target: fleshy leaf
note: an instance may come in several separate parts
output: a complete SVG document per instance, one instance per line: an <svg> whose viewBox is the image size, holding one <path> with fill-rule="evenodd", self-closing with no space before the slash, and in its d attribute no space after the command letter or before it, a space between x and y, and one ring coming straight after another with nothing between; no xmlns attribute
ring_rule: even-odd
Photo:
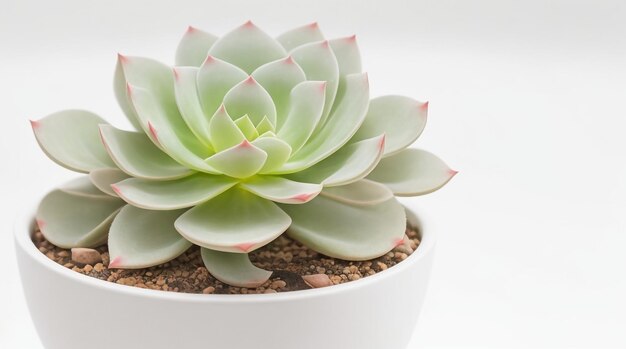
<svg viewBox="0 0 626 349"><path fill-rule="evenodd" d="M296 153L306 142L312 134L321 118L324 109L325 89L328 83L317 81L307 81L299 84L291 90L290 99L290 110L282 128L278 131L278 136L290 145L293 153Z"/></svg>
<svg viewBox="0 0 626 349"><path fill-rule="evenodd" d="M226 34L217 41L210 50L210 54L225 61L229 62L239 67L248 73L252 73L255 69L264 64L284 57L286 56L286 52L282 46L276 40L272 38L251 22L249 20L245 24Z"/></svg>
<svg viewBox="0 0 626 349"><path fill-rule="evenodd" d="M206 160L209 165L217 170L221 173L234 178L247 178L259 172L263 167L268 156L266 152L253 145L248 141L244 140L240 144L220 152L212 156Z"/></svg>
<svg viewBox="0 0 626 349"><path fill-rule="evenodd" d="M339 69L337 60L327 40L308 44L298 47L291 52L293 59L298 63L305 73L308 80L327 81L324 111L319 124L318 129L323 126L329 114L334 102L337 91L339 80Z"/></svg>
<svg viewBox="0 0 626 349"><path fill-rule="evenodd" d="M373 205L382 203L390 199L394 196L390 189L389 189L384 185L367 179L363 179L346 185L324 188L320 195L322 195L344 203L355 205Z"/></svg>
<svg viewBox="0 0 626 349"><path fill-rule="evenodd" d="M110 195L105 193L99 189L95 186L93 184L88 176L81 176L62 185L57 189L63 192L76 196L84 196L94 198L103 198L107 199L110 198Z"/></svg>
<svg viewBox="0 0 626 349"><path fill-rule="evenodd" d="M147 133L148 131L146 123L133 105L129 91L129 85L146 89L150 91L155 97L159 104L161 109L166 110L167 114L171 114L173 123L178 122L184 124L177 110L175 101L173 79L171 69L166 65L153 59L118 55L118 59L114 81L114 87L117 100L130 122L134 125L137 130L143 130Z"/></svg>
<svg viewBox="0 0 626 349"><path fill-rule="evenodd" d="M264 270L255 266L251 263L247 254L239 253L231 253L218 251L202 248L201 253L202 258L205 265L210 274L217 279L229 285L240 287L254 288L263 285L271 277L272 272Z"/></svg>
<svg viewBox="0 0 626 349"><path fill-rule="evenodd" d="M234 86L247 78L248 74L239 68L231 64L215 58L211 56L208 56L198 71L197 82L199 96L205 115L213 115L218 109L222 103L224 97L229 90Z"/></svg>
<svg viewBox="0 0 626 349"><path fill-rule="evenodd" d="M322 189L322 185L318 184L306 183L293 181L282 177L270 176L256 176L241 183L240 187L263 198L276 202L290 204L300 204L308 202L317 196Z"/></svg>
<svg viewBox="0 0 626 349"><path fill-rule="evenodd" d="M209 120L204 114L199 98L197 88L197 76L199 69L194 67L180 67L174 68L175 84L175 96L180 113L185 122L194 135L207 147L211 147L210 138L208 132L208 128Z"/></svg>
<svg viewBox="0 0 626 349"><path fill-rule="evenodd" d="M256 125L257 134L261 135L268 132L275 132L275 128L266 116Z"/></svg>
<svg viewBox="0 0 626 349"><path fill-rule="evenodd" d="M372 137L385 132L387 138L384 155L387 156L396 153L412 144L419 136L422 132L426 124L427 117L428 103L419 102L407 97L401 96L383 96L371 100L368 112L363 123L351 141L353 142Z"/></svg>
<svg viewBox="0 0 626 349"><path fill-rule="evenodd" d="M81 110L66 110L49 115L37 121L31 121L32 128L39 145L47 156L56 163L68 169L79 172L86 173L94 169L115 167L98 136L98 125L108 123L93 113Z"/></svg>
<svg viewBox="0 0 626 349"><path fill-rule="evenodd" d="M292 152L291 147L285 142L277 138L270 131L253 141L252 144L267 153L267 158L259 173L264 174L269 173L281 167L289 158Z"/></svg>
<svg viewBox="0 0 626 349"><path fill-rule="evenodd" d="M268 63L256 69L251 75L270 95L276 108L276 129L280 128L286 118L290 102L290 92L296 85L306 80L305 74L298 64L296 64L291 56L284 59Z"/></svg>
<svg viewBox="0 0 626 349"><path fill-rule="evenodd" d="M190 66L199 67L205 59L211 47L219 39L214 35L190 26L189 26L186 32L179 43L177 48L175 61L177 66Z"/></svg>
<svg viewBox="0 0 626 349"><path fill-rule="evenodd" d="M398 196L415 196L427 194L437 190L444 186L457 172L451 169L440 159L436 156L426 151L418 149L404 149L398 153L382 159L376 168L369 174L367 178L386 185Z"/></svg>
<svg viewBox="0 0 626 349"><path fill-rule="evenodd" d="M184 177L192 174L192 171L175 161L160 149L156 147L144 133L130 132L117 129L110 125L100 125L100 129L102 140L111 158L120 169L132 176L146 179L161 180L170 180Z"/></svg>
<svg viewBox="0 0 626 349"><path fill-rule="evenodd" d="M376 166L381 159L385 146L385 135L379 136L364 140L345 146L327 158L313 166L302 171L291 174L288 178L301 181L317 183L322 183L325 187L332 186L339 186L351 183L363 178L369 174Z"/></svg>
<svg viewBox="0 0 626 349"><path fill-rule="evenodd" d="M315 22L310 24L295 28L284 33L277 37L277 41L281 43L288 52L297 47L305 44L314 42L323 41L324 37L321 31L317 22Z"/></svg>
<svg viewBox="0 0 626 349"><path fill-rule="evenodd" d="M224 105L230 116L236 118L248 115L254 124L259 123L266 116L271 123L275 124L276 118L276 109L269 93L253 78L251 77L234 86L224 97Z"/></svg>
<svg viewBox="0 0 626 349"><path fill-rule="evenodd" d="M340 74L342 76L359 73L362 73L362 67L360 51L356 41L356 35L347 37L330 40L329 43L334 53L337 60Z"/></svg>
<svg viewBox="0 0 626 349"><path fill-rule="evenodd" d="M205 248L226 252L241 253L248 253L270 242L280 235L289 227L291 220L275 203L239 189L233 189L213 199L189 210L178 219L175 224L177 231L190 241Z"/></svg>
<svg viewBox="0 0 626 349"><path fill-rule="evenodd" d="M115 183L129 178L129 176L121 170L117 169L107 168L109 169L100 169L94 170L89 173L89 178L94 186L104 193L105 193L111 196L117 197L117 195L110 186Z"/></svg>
<svg viewBox="0 0 626 349"><path fill-rule="evenodd" d="M334 105L337 106L344 97L346 88L346 76L351 74L362 73L362 68L360 52L355 35L352 36L330 40L329 43L335 54L338 63L340 79ZM335 110L333 109L331 109L331 113Z"/></svg>
<svg viewBox="0 0 626 349"><path fill-rule="evenodd" d="M238 182L234 179L223 176L219 176L203 174L197 174L195 175L172 181L155 181L132 178L117 183L112 187L118 195L127 202L135 206L146 209L155 210L172 210L194 206L211 199L216 196L226 191Z"/></svg>
<svg viewBox="0 0 626 349"><path fill-rule="evenodd" d="M88 195L80 195L57 189L47 194L40 203L36 215L36 219L42 233L50 243L63 248L84 247L92 247L100 245L106 241L107 233L111 222L124 203L121 199L105 195L100 196ZM82 178L65 185L69 187L73 187L75 191L81 191L89 193L98 190L90 183Z"/></svg>
<svg viewBox="0 0 626 349"><path fill-rule="evenodd" d="M218 173L202 160L210 155L209 149L201 144L189 130L187 126L179 115L177 116L181 124L177 123L172 123L172 117L167 115L167 111L161 109L160 104L152 94L147 90L133 86L131 93L131 99L140 118L146 125L147 133L156 145L160 147L172 158L178 162L192 169L209 173Z"/></svg>
<svg viewBox="0 0 626 349"><path fill-rule="evenodd" d="M321 161L329 156L348 142L361 125L365 117L369 102L369 86L366 73L350 75L346 77L346 97L340 103L337 108L324 127L318 132L314 134L298 153L293 156L279 171L281 173L291 173L303 170Z"/></svg>
<svg viewBox="0 0 626 349"><path fill-rule="evenodd" d="M248 140L253 140L259 136L259 134L254 124L251 120L247 114L234 121L237 126ZM268 120L265 118L261 120Z"/></svg>
<svg viewBox="0 0 626 349"><path fill-rule="evenodd" d="M213 146L217 152L230 148L239 144L246 139L245 135L240 130L222 105L215 113L211 119L209 125L209 135Z"/></svg>
<svg viewBox="0 0 626 349"><path fill-rule="evenodd" d="M174 228L174 222L186 210L162 211L154 211L142 209L126 204L115 218L111 226L108 241L110 260L109 268L120 268L131 269L146 268L167 262L177 257L193 245L183 238Z"/></svg>
<svg viewBox="0 0 626 349"><path fill-rule="evenodd" d="M302 205L289 205L281 204L280 207L294 220L287 233L291 237L299 241L314 250L328 256L355 261L373 259L385 254L395 247L398 241L402 241L406 226L406 217L404 208L395 198L373 205L352 205L320 195L310 202Z"/></svg>

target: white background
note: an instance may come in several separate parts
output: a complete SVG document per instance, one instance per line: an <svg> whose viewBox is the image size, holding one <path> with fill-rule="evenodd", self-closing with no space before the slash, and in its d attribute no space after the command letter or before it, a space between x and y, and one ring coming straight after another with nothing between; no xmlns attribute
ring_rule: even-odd
<svg viewBox="0 0 626 349"><path fill-rule="evenodd" d="M175 45L189 23L220 35L250 18L273 35L300 24L317 20L329 38L357 33L374 95L397 93L431 101L428 127L416 145L437 153L460 173L444 190L415 200L427 208L439 229L438 253L426 304L411 348L626 348L626 111L626 1L527 1L420 1L380 0L250 1L62 0L0 0L0 204L0 348L40 348L22 297L13 253L11 225L22 204L31 206L45 190L74 175L50 162L36 146L27 122L64 108L84 108L97 112L117 126L127 126L114 100L111 84L116 52L154 57L172 63ZM107 324L93 323L95 337L106 334ZM62 313L58 318L71 324L72 314Z"/></svg>

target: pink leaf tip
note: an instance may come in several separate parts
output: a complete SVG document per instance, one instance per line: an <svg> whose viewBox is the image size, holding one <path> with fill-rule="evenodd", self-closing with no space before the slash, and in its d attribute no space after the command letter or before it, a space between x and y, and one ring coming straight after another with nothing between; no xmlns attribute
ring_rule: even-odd
<svg viewBox="0 0 626 349"><path fill-rule="evenodd" d="M187 29L187 33L191 34L192 33L196 32L197 30L196 28L190 25L189 25Z"/></svg>
<svg viewBox="0 0 626 349"><path fill-rule="evenodd" d="M307 27L312 30L317 30L319 27L319 25L317 21L310 23Z"/></svg>
<svg viewBox="0 0 626 349"><path fill-rule="evenodd" d="M459 173L460 172L452 169L448 169L448 173L450 177L454 177L455 175Z"/></svg>
<svg viewBox="0 0 626 349"><path fill-rule="evenodd" d="M122 262L122 260L120 256L119 256L117 257L116 257L112 260L110 262L108 266L108 268L118 268L121 266Z"/></svg>
<svg viewBox="0 0 626 349"><path fill-rule="evenodd" d="M328 48L330 47L329 42L328 40L325 40L321 42L322 47L324 48Z"/></svg>
<svg viewBox="0 0 626 349"><path fill-rule="evenodd" d="M115 184L111 184L110 186L113 191L119 196L123 196L121 194L121 189Z"/></svg>
<svg viewBox="0 0 626 349"><path fill-rule="evenodd" d="M419 107L422 111L428 111L429 103L429 101L425 101L427 102L422 103Z"/></svg>
<svg viewBox="0 0 626 349"><path fill-rule="evenodd" d="M255 245L255 243L243 243L233 246L239 249L244 252L247 252L251 250Z"/></svg>
<svg viewBox="0 0 626 349"><path fill-rule="evenodd" d="M35 129L36 129L40 127L40 122L35 120L29 120L30 123L32 128Z"/></svg>
<svg viewBox="0 0 626 349"><path fill-rule="evenodd" d="M204 63L205 64L209 64L215 62L215 58L211 55L208 55L205 60Z"/></svg>
<svg viewBox="0 0 626 349"><path fill-rule="evenodd" d="M243 27L247 28L251 28L255 27L255 24L251 21L253 20L250 20L246 21L243 25Z"/></svg>
<svg viewBox="0 0 626 349"><path fill-rule="evenodd" d="M253 146L247 139L244 139L238 146L238 147L243 148L249 148Z"/></svg>
<svg viewBox="0 0 626 349"><path fill-rule="evenodd" d="M284 62L287 64L294 64L293 56L289 55L285 58Z"/></svg>
<svg viewBox="0 0 626 349"><path fill-rule="evenodd" d="M42 230L45 225L45 222L41 219L36 219L36 223L40 230Z"/></svg>
<svg viewBox="0 0 626 349"><path fill-rule="evenodd" d="M153 125L149 120L148 122L148 127L149 131L152 136L154 140L158 142L158 133L154 126Z"/></svg>
<svg viewBox="0 0 626 349"><path fill-rule="evenodd" d="M127 63L128 61L128 57L125 56L119 53L117 54L118 60L119 62L123 64Z"/></svg>
<svg viewBox="0 0 626 349"><path fill-rule="evenodd" d="M252 85L257 83L255 79L250 75L244 82L246 84L248 84Z"/></svg>
<svg viewBox="0 0 626 349"><path fill-rule="evenodd" d="M395 248L404 244L405 242L405 241L404 237L400 238L397 238L393 240L394 248Z"/></svg>
<svg viewBox="0 0 626 349"><path fill-rule="evenodd" d="M386 141L386 136L384 133L383 135L379 142L378 146L380 151L382 152L384 150Z"/></svg>
<svg viewBox="0 0 626 349"><path fill-rule="evenodd" d="M309 201L318 194L316 193L302 193L304 194L299 194L292 197L291 198L291 199L304 203Z"/></svg>
<svg viewBox="0 0 626 349"><path fill-rule="evenodd" d="M179 73L176 67L175 66L172 70L174 75L175 81L179 81L180 75L179 77Z"/></svg>
<svg viewBox="0 0 626 349"><path fill-rule="evenodd" d="M127 83L126 86L126 88L128 96L131 96L132 95L133 89L132 85L129 83Z"/></svg>
<svg viewBox="0 0 626 349"><path fill-rule="evenodd" d="M356 41L356 34L353 34L353 35L346 37L346 41L350 42L351 43L357 42Z"/></svg>

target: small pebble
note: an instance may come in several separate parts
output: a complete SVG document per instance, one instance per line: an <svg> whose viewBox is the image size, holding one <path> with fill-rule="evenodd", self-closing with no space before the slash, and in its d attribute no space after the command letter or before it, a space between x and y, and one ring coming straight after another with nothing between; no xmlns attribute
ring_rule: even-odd
<svg viewBox="0 0 626 349"><path fill-rule="evenodd" d="M318 288L325 287L333 285L333 283L327 274L315 274L313 275L308 275L302 276L302 277L307 284L314 288Z"/></svg>
<svg viewBox="0 0 626 349"><path fill-rule="evenodd" d="M210 286L203 289L202 293L205 294L211 294L215 292L215 287Z"/></svg>
<svg viewBox="0 0 626 349"><path fill-rule="evenodd" d="M84 265L89 264L93 265L97 263L102 262L102 258L99 252L96 250L88 248L72 248L71 251L72 261L78 264Z"/></svg>
<svg viewBox="0 0 626 349"><path fill-rule="evenodd" d="M271 283L270 287L275 290L278 289L286 287L286 282L282 280L276 280Z"/></svg>

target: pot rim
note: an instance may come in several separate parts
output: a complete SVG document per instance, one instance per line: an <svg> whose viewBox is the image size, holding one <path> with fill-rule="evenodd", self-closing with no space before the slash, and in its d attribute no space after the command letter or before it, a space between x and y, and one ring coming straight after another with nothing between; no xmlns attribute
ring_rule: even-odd
<svg viewBox="0 0 626 349"><path fill-rule="evenodd" d="M138 296L177 302L218 303L244 303L296 301L348 292L357 292L371 284L383 281L419 262L435 245L436 237L430 222L424 223L422 207L418 209L412 201L401 200L405 207L408 221L419 228L421 239L420 245L408 258L388 269L367 277L354 281L322 288L265 294L244 294L240 295L222 294L195 294L146 289L114 283L87 276L68 269L49 259L37 249L31 238L35 228L34 209L31 204L17 216L14 225L14 237L15 247L21 249L32 259L46 268L49 272L57 274L60 279L68 279L73 282L79 282L91 287L100 288L113 292L130 296ZM415 211L420 211L419 219Z"/></svg>

